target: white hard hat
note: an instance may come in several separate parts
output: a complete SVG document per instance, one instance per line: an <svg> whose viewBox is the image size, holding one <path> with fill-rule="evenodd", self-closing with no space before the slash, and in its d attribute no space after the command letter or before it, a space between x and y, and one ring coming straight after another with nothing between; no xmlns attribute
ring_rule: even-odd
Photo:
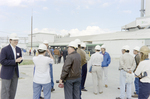
<svg viewBox="0 0 150 99"><path fill-rule="evenodd" d="M71 41L68 46L76 48L78 47L77 43L75 41Z"/></svg>
<svg viewBox="0 0 150 99"><path fill-rule="evenodd" d="M102 48L98 45L96 45L95 48L96 50L100 50Z"/></svg>
<svg viewBox="0 0 150 99"><path fill-rule="evenodd" d="M57 48L56 46L55 48Z"/></svg>
<svg viewBox="0 0 150 99"><path fill-rule="evenodd" d="M81 44L81 40L79 39L75 39L75 41L77 44Z"/></svg>
<svg viewBox="0 0 150 99"><path fill-rule="evenodd" d="M83 43L82 42L81 47L86 47L86 45L87 44Z"/></svg>
<svg viewBox="0 0 150 99"><path fill-rule="evenodd" d="M47 44L50 43L46 40L45 39L43 43L45 44Z"/></svg>
<svg viewBox="0 0 150 99"><path fill-rule="evenodd" d="M11 35L10 33L9 39L15 40L19 40L19 39L16 33L12 33Z"/></svg>
<svg viewBox="0 0 150 99"><path fill-rule="evenodd" d="M134 50L139 51L140 49L140 47L136 46L134 49Z"/></svg>
<svg viewBox="0 0 150 99"><path fill-rule="evenodd" d="M40 44L38 48L38 50L47 50L47 46L44 44Z"/></svg>
<svg viewBox="0 0 150 99"><path fill-rule="evenodd" d="M126 45L121 48L125 50L130 50L130 47L127 45Z"/></svg>
<svg viewBox="0 0 150 99"><path fill-rule="evenodd" d="M106 49L106 47L107 46L103 45L100 47Z"/></svg>

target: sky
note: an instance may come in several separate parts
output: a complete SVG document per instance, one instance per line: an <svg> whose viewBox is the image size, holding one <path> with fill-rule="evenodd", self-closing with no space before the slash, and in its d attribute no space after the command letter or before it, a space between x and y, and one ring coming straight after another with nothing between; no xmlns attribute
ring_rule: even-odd
<svg viewBox="0 0 150 99"><path fill-rule="evenodd" d="M105 33L110 33L118 31L121 31L121 27L133 21L140 16L141 0L0 0L0 37L8 36L12 33L16 33L19 35L17 36L26 37L31 33L31 16L33 16L33 33L37 33L39 32L56 34L61 35L66 35L69 33L73 36L78 36L91 35Z"/></svg>

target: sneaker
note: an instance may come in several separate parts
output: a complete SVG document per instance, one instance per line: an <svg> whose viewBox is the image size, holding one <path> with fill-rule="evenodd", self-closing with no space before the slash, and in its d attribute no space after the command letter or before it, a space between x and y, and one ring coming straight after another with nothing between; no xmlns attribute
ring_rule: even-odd
<svg viewBox="0 0 150 99"><path fill-rule="evenodd" d="M54 87L53 89L52 87L51 92L55 91Z"/></svg>
<svg viewBox="0 0 150 99"><path fill-rule="evenodd" d="M135 94L131 96L134 98L138 98L138 94Z"/></svg>
<svg viewBox="0 0 150 99"><path fill-rule="evenodd" d="M105 85L106 89L108 86L109 85Z"/></svg>
<svg viewBox="0 0 150 99"><path fill-rule="evenodd" d="M97 93L93 93L96 95L97 95Z"/></svg>
<svg viewBox="0 0 150 99"><path fill-rule="evenodd" d="M86 89L82 89L81 91L88 91Z"/></svg>
<svg viewBox="0 0 150 99"><path fill-rule="evenodd" d="M44 97L40 96L40 99L44 99Z"/></svg>
<svg viewBox="0 0 150 99"><path fill-rule="evenodd" d="M102 92L104 91L100 92L98 93L100 94L104 93Z"/></svg>
<svg viewBox="0 0 150 99"><path fill-rule="evenodd" d="M122 99L120 97L116 97L116 99Z"/></svg>

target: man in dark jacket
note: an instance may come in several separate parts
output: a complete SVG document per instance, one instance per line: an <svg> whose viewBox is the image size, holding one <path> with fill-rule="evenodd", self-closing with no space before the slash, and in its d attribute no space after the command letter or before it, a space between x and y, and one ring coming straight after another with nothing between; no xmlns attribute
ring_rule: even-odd
<svg viewBox="0 0 150 99"><path fill-rule="evenodd" d="M76 42L72 41L73 42L70 42L68 50L68 54L69 54L67 57L62 70L61 77L59 83L62 84L64 80L64 87L65 99L80 99L80 93L81 77L81 59L80 55L76 52L77 45Z"/></svg>
<svg viewBox="0 0 150 99"><path fill-rule="evenodd" d="M64 47L63 54L64 63L65 63L66 57L68 54L68 50L67 52L66 47Z"/></svg>
<svg viewBox="0 0 150 99"><path fill-rule="evenodd" d="M14 34L11 34L9 38L10 42L10 44L2 49L1 51L0 58L0 63L2 64L0 76L1 78L2 87L1 85L1 99L15 99L15 97L17 86L19 76L19 72L18 63L21 63L23 59L22 58L22 53L20 48L18 47L17 46L19 38L18 39L17 34L13 33Z"/></svg>

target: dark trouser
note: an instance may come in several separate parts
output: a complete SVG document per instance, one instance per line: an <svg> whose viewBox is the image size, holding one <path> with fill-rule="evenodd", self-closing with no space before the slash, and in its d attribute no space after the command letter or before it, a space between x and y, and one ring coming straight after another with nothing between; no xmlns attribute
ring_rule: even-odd
<svg viewBox="0 0 150 99"><path fill-rule="evenodd" d="M58 63L62 62L61 61L61 56L59 56Z"/></svg>
<svg viewBox="0 0 150 99"><path fill-rule="evenodd" d="M65 99L80 99L80 89L79 91L81 83L81 78L76 78L78 79L70 80L66 80L66 82L64 82L64 87Z"/></svg>
<svg viewBox="0 0 150 99"><path fill-rule="evenodd" d="M18 82L18 77L16 72L14 72L13 78L9 80L6 79L2 79L1 82L1 99L15 99L15 96Z"/></svg>
<svg viewBox="0 0 150 99"><path fill-rule="evenodd" d="M63 56L64 63L65 63L66 57L67 56Z"/></svg>
<svg viewBox="0 0 150 99"><path fill-rule="evenodd" d="M87 63L83 65L82 68L82 74L81 85L81 89L82 89L86 88L84 87L86 79L87 73Z"/></svg>
<svg viewBox="0 0 150 99"><path fill-rule="evenodd" d="M150 83L144 83L140 81L139 82L139 92L138 99L148 99L148 98L150 95Z"/></svg>
<svg viewBox="0 0 150 99"><path fill-rule="evenodd" d="M136 77L134 82L135 86L136 95L137 94L139 94L139 78Z"/></svg>
<svg viewBox="0 0 150 99"><path fill-rule="evenodd" d="M54 65L50 64L50 70L51 82L51 87L53 90L54 86L53 75L53 66Z"/></svg>

